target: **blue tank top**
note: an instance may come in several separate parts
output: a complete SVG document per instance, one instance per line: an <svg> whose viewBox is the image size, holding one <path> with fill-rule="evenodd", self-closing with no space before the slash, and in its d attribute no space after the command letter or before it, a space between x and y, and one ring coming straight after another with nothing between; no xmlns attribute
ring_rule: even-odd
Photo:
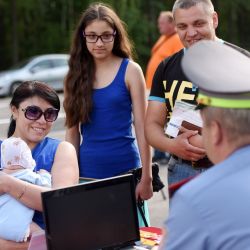
<svg viewBox="0 0 250 250"><path fill-rule="evenodd" d="M80 176L94 178L105 178L117 175L124 172L141 165L138 149L135 143L135 139L132 133L132 104L130 94L125 83L125 74L129 60L127 59L123 59L119 69L113 81L106 87L99 89L94 89L92 97L93 101L93 109L90 117L91 121L87 123L81 124L82 142L79 153Z"/></svg>
<svg viewBox="0 0 250 250"><path fill-rule="evenodd" d="M36 162L36 166L34 170L35 171L39 171L37 170L43 169L48 170L46 171L51 172L52 164L53 166L55 156L58 146L60 142L59 140L46 137L46 138L36 145L36 146L32 151L32 155L34 159ZM40 227L44 229L45 225L44 226L43 216L41 212L37 211L36 210L33 219L33 221L39 225Z"/></svg>

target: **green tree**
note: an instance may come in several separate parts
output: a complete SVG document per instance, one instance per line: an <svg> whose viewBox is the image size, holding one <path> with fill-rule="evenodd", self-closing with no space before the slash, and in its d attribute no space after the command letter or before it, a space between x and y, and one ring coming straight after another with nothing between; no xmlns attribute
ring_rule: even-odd
<svg viewBox="0 0 250 250"><path fill-rule="evenodd" d="M72 33L81 14L88 5L96 1L90 0L5 0L0 0L0 28L1 32L0 41L0 70L8 68L9 66L22 59L39 54L52 53L68 53L72 36ZM115 10L123 21L127 24L127 28L130 38L133 40L137 56L136 61L145 69L150 55L151 47L158 38L157 19L160 11L165 10L171 10L174 0L103 0L103 2L111 5ZM225 40L234 43L247 49L250 49L250 34L248 26L250 23L250 1L240 0L230 0L224 1L216 0L212 0L219 15L219 26L217 32L218 36Z"/></svg>

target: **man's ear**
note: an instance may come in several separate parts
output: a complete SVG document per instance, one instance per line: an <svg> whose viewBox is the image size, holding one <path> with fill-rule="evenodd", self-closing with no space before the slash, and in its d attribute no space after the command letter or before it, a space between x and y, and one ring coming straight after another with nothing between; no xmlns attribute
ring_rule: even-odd
<svg viewBox="0 0 250 250"><path fill-rule="evenodd" d="M220 145L223 141L224 134L220 123L219 122L214 120L214 121L211 122L211 136L212 136L211 140L214 146Z"/></svg>
<svg viewBox="0 0 250 250"><path fill-rule="evenodd" d="M217 12L215 12L211 15L214 15L212 16L213 20L213 24L215 30L218 26L218 16Z"/></svg>

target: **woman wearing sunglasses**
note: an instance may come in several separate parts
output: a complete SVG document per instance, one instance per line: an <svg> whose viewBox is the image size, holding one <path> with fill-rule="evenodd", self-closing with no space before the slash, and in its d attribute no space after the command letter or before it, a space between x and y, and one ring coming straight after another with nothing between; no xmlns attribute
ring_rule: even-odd
<svg viewBox="0 0 250 250"><path fill-rule="evenodd" d="M142 178L136 189L136 197L146 201L153 195L151 181L151 163L150 148L144 137L144 119L146 106L145 87L145 81L140 66L132 60L132 47L123 23L113 10L107 5L97 3L89 6L83 14L76 29L71 49L69 64L69 70L65 82L65 95L64 106L66 114L66 140L72 143L79 154L80 176L100 179L117 175L138 167L143 166ZM134 122L138 148L132 133L132 126ZM79 132L80 123L81 136Z"/></svg>
<svg viewBox="0 0 250 250"><path fill-rule="evenodd" d="M78 183L78 166L76 153L74 147L69 143L46 137L50 131L54 121L56 120L60 109L60 101L56 92L47 85L43 83L35 81L28 81L21 84L15 91L10 104L12 116L8 133L8 137L18 137L25 141L31 150L33 158L36 162L35 172L43 169L51 173L52 177L52 188L58 188ZM33 220L39 227L44 228L42 215L41 192L49 189L47 188L32 184L18 179L10 175L0 172L0 194L8 194L26 206L36 210ZM28 243L17 243L0 239L0 250L11 249L27 249Z"/></svg>

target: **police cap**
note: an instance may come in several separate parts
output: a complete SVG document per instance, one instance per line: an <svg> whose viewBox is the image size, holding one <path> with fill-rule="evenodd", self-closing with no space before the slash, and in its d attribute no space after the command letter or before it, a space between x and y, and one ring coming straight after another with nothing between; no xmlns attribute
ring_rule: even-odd
<svg viewBox="0 0 250 250"><path fill-rule="evenodd" d="M226 108L250 108L250 58L233 48L218 41L202 41L197 43L188 49L186 51L182 61L182 67L184 72L193 84L199 87L199 92L197 102L202 106L210 106Z"/></svg>

